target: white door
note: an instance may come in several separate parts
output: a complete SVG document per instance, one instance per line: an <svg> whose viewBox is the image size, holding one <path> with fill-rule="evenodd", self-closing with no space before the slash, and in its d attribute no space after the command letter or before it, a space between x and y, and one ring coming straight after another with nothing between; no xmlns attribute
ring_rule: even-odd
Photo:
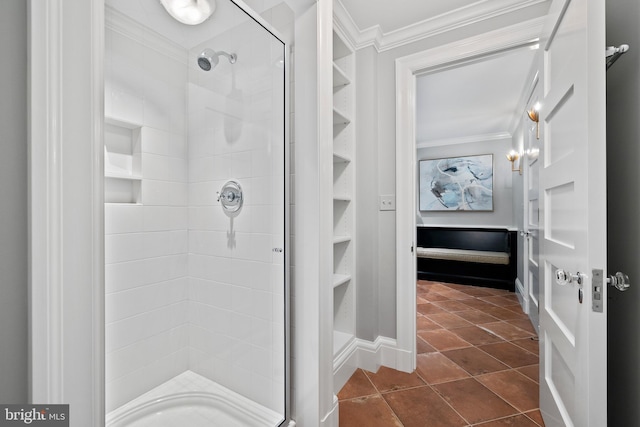
<svg viewBox="0 0 640 427"><path fill-rule="evenodd" d="M536 124L525 130L525 165L524 169L525 179L525 227L526 283L528 315L534 328L539 332L539 247L540 212L539 191L539 157L541 140ZM535 110L539 104L539 87L537 84L533 96L528 106L527 111ZM524 123L531 123L526 117Z"/></svg>
<svg viewBox="0 0 640 427"><path fill-rule="evenodd" d="M554 0L552 5L541 43L543 51L541 126L544 134L540 160L540 365L541 409L547 426L606 426L607 385L606 380L606 313L592 311L592 286L598 284L596 273L604 274L606 266L606 191L604 25L604 2L596 0ZM568 276L582 274L581 280L575 278L562 285L555 278L563 270ZM606 311L605 289L599 286L601 307Z"/></svg>

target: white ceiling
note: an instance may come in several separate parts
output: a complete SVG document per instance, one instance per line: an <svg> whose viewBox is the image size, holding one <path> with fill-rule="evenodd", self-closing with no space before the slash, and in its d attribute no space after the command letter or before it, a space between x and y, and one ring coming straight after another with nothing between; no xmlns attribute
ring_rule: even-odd
<svg viewBox="0 0 640 427"><path fill-rule="evenodd" d="M249 19L246 15L229 0L209 0L216 7L213 15L202 24L193 26L181 24L172 18L163 7L159 0L105 0L107 5L143 25L163 36L174 43L184 48L189 49L230 29ZM281 0L243 0L249 7L259 14L279 3Z"/></svg>
<svg viewBox="0 0 640 427"><path fill-rule="evenodd" d="M529 48L523 48L516 51L459 67L417 77L417 108L416 112L417 130L416 139L419 146L441 145L448 143L487 140L510 136L515 115L520 113L518 103L528 83L527 79L536 51Z"/></svg>
<svg viewBox="0 0 640 427"><path fill-rule="evenodd" d="M417 142L419 146L430 146L510 137L515 116L521 113L518 104L527 84L526 80L535 54L529 47L516 51L422 76L417 79ZM393 1L371 0L337 0L345 8L347 18L354 24L350 28L362 37L373 33L378 40L374 44L378 50L385 50L398 45L404 36L404 43L419 39L419 30L427 37L507 14L518 10L523 11L520 20L534 19L545 13L549 2L542 0L397 0ZM357 35L351 38L365 47L366 42L360 41ZM390 41L385 44L385 38Z"/></svg>
<svg viewBox="0 0 640 427"><path fill-rule="evenodd" d="M392 1L368 0L341 0L360 30L364 30L379 25L384 33L388 33L416 23L434 18L468 6L475 3L483 3L476 0L396 0Z"/></svg>

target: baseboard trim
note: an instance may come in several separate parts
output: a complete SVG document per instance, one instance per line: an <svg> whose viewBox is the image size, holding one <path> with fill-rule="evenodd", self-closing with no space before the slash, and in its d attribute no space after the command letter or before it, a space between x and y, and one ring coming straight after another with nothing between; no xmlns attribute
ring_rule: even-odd
<svg viewBox="0 0 640 427"><path fill-rule="evenodd" d="M525 314L529 314L529 299L526 294L524 284L516 277L515 286L515 292L521 306Z"/></svg>
<svg viewBox="0 0 640 427"><path fill-rule="evenodd" d="M333 404L332 408L320 422L320 427L338 427L339 423L339 404L337 396L334 395L333 400Z"/></svg>
<svg viewBox="0 0 640 427"><path fill-rule="evenodd" d="M340 390L349 379L354 372L360 367L358 361L359 346L360 339L353 339L339 354L334 357L334 365L333 369L334 377L334 393L337 395Z"/></svg>
<svg viewBox="0 0 640 427"><path fill-rule="evenodd" d="M334 392L337 394L355 371L359 368L374 372L383 366L406 372L412 372L413 370L415 356L410 352L398 348L396 340L391 338L379 336L375 341L371 341L360 339L354 339L334 360Z"/></svg>

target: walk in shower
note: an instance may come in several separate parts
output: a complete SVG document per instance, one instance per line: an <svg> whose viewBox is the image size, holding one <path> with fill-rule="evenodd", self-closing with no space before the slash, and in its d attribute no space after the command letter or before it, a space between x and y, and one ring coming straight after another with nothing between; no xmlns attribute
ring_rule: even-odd
<svg viewBox="0 0 640 427"><path fill-rule="evenodd" d="M226 0L209 1L107 0L105 34L105 368L107 426L242 426L271 427L284 424L287 417L286 284L287 280L286 213L286 45L271 27L243 3ZM180 23L168 8L170 2L187 7L207 4L212 15L196 25Z"/></svg>

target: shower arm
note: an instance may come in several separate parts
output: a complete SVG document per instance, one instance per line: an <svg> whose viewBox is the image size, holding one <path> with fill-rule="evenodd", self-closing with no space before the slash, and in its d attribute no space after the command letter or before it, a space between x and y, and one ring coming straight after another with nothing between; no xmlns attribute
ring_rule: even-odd
<svg viewBox="0 0 640 427"><path fill-rule="evenodd" d="M233 64L235 63L237 59L237 55L233 53L231 54L228 53L223 51L218 51L220 52L216 52L216 56L222 56L226 57L231 64Z"/></svg>

